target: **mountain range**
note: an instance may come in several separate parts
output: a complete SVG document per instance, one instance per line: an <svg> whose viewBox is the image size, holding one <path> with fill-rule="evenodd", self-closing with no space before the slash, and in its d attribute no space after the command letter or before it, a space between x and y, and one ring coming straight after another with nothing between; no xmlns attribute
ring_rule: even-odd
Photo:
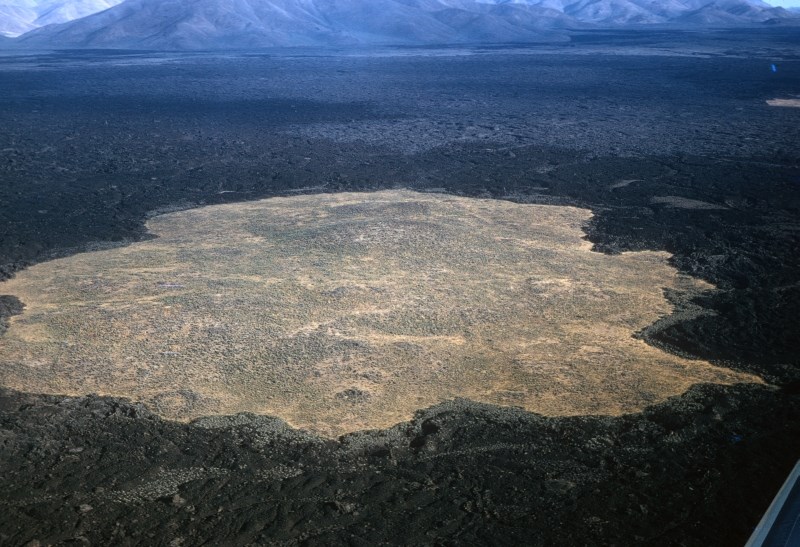
<svg viewBox="0 0 800 547"><path fill-rule="evenodd" d="M8 0L4 2L0 0L0 35L11 36L17 36L33 29L52 24L59 24L74 20L102 11L120 3L123 0Z"/></svg>
<svg viewBox="0 0 800 547"><path fill-rule="evenodd" d="M652 25L731 26L791 19L797 15L757 0L124 0L17 0L14 4L0 4L0 20L6 21L3 31L8 35L25 33L13 42L23 46L42 47L141 48L172 50L365 44L433 44L489 42L537 42L566 40L564 29Z"/></svg>

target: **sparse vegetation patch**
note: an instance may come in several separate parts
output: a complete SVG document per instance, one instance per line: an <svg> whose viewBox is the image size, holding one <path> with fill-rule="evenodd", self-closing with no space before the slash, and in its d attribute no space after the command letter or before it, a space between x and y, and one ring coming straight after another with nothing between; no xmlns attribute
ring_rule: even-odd
<svg viewBox="0 0 800 547"><path fill-rule="evenodd" d="M27 306L0 339L0 381L7 387L32 392L126 396L143 401L163 416L180 420L246 411L279 416L293 425L327 435L388 426L411 417L414 411L457 396L504 406L518 406L548 415L617 414L636 411L701 382L757 382L759 378L666 353L632 336L672 310L662 290L702 291L712 286L676 273L663 252L640 252L611 256L593 252L581 229L592 215L585 209L515 203L401 191L278 198L169 213L148 220L148 229L159 237L125 247L81 254L36 265L3 284L2 292L17 296Z"/></svg>

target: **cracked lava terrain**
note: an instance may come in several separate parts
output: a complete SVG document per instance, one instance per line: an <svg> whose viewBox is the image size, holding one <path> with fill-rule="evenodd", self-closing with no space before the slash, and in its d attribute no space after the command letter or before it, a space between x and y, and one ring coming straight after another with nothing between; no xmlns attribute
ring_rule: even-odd
<svg viewBox="0 0 800 547"><path fill-rule="evenodd" d="M176 212L152 218L146 227L158 237L119 248L79 254L31 266L2 285L2 292L15 295L27 306L0 339L0 384L28 392L78 395L90 393L131 397L167 418L185 420L205 415L250 412L279 416L291 424L329 437L362 429L383 428L410 418L415 411L454 397L523 408L548 415L610 414L633 412L682 392L695 383L761 382L758 377L667 354L632 335L673 311L663 294L664 288L695 292L714 288L710 284L677 274L664 252L636 252L613 256L592 252L581 228L592 218L589 210L399 191L292 196Z"/></svg>

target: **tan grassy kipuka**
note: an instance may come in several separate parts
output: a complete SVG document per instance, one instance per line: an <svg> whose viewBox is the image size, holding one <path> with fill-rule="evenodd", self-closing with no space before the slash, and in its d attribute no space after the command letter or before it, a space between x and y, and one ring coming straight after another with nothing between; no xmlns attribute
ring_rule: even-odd
<svg viewBox="0 0 800 547"><path fill-rule="evenodd" d="M616 414L635 411L702 382L759 382L756 377L667 354L631 336L672 310L661 292L664 287L704 290L708 284L678 275L661 251L608 256L591 251L581 228L592 215L585 209L534 205L397 191L375 193L298 196L170 213L150 220L147 228L159 238L116 249L81 254L32 266L0 286L0 293L15 294L28 306L0 340L0 383L18 390L59 394L98 393L139 399L167 418L186 420L203 415L248 411L280 416L291 424L327 435L388 426L409 418L414 411L457 396L499 405L514 405L549 415Z"/></svg>

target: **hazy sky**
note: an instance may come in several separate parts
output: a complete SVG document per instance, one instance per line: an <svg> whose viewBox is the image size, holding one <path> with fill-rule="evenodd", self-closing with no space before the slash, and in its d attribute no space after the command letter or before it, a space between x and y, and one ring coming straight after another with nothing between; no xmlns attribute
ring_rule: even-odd
<svg viewBox="0 0 800 547"><path fill-rule="evenodd" d="M775 6L792 7L800 7L800 0L765 0L770 4Z"/></svg>

